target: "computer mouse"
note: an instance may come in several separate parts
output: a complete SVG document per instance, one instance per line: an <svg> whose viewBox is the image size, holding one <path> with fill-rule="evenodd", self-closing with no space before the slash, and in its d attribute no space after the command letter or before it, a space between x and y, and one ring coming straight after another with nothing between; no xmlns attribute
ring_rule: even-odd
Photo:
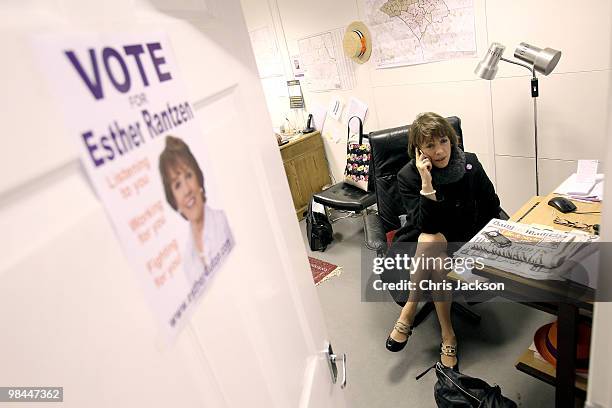
<svg viewBox="0 0 612 408"><path fill-rule="evenodd" d="M577 208L571 201L563 197L554 197L548 201L548 205L552 206L558 210L563 213L567 213L575 211Z"/></svg>

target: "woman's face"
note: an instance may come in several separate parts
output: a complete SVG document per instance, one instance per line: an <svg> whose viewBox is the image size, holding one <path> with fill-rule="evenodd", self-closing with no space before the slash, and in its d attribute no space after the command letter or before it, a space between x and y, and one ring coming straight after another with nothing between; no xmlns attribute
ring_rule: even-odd
<svg viewBox="0 0 612 408"><path fill-rule="evenodd" d="M424 143L420 148L424 154L430 158L433 166L437 168L443 168L447 166L449 162L451 154L451 143L449 138L445 136L441 137L433 137Z"/></svg>
<svg viewBox="0 0 612 408"><path fill-rule="evenodd" d="M202 187L199 183L195 171L190 167L184 164L180 163L171 170L170 175L171 188L177 207L177 209L188 221L193 222L202 217L204 201Z"/></svg>

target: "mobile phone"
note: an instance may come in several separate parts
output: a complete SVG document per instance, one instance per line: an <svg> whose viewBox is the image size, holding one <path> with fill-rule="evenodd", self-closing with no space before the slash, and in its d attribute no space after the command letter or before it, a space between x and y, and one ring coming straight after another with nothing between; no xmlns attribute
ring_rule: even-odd
<svg viewBox="0 0 612 408"><path fill-rule="evenodd" d="M425 156L425 158L432 160L428 157L430 156L425 155L421 149L419 148L417 148L419 153L420 154Z"/></svg>
<svg viewBox="0 0 612 408"><path fill-rule="evenodd" d="M428 170L431 171L432 165L432 161L430 157L423 153L423 151L419 148L417 148L419 153L425 157L426 159L430 159L429 160Z"/></svg>
<svg viewBox="0 0 612 408"><path fill-rule="evenodd" d="M497 231L491 231L487 232L483 232L483 234L487 239L495 244L499 247L504 248L502 247L507 247L512 245L512 241Z"/></svg>

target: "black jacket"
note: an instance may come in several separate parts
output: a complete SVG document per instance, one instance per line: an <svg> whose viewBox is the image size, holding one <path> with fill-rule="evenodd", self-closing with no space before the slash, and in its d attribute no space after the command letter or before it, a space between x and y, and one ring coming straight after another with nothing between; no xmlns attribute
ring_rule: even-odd
<svg viewBox="0 0 612 408"><path fill-rule="evenodd" d="M499 216L500 210L500 202L492 184L475 154L466 152L466 171L462 178L453 183L433 186L436 191L437 202L420 194L422 184L420 175L413 159L399 171L397 178L399 190L403 206L407 215L406 224L397 231L394 241L407 242L413 242L417 240L420 233L442 233L448 242L468 242L490 220Z"/></svg>

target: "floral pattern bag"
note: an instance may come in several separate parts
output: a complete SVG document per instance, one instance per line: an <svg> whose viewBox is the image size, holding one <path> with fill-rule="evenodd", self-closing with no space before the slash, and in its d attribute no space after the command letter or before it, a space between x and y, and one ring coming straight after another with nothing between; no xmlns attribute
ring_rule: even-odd
<svg viewBox="0 0 612 408"><path fill-rule="evenodd" d="M368 192L369 169L371 157L370 144L363 142L363 125L361 120L358 116L354 116L349 119L347 126L348 127L347 142L347 161L344 174L344 182L357 187ZM350 121L356 118L359 122L359 137L358 142L351 141L350 126Z"/></svg>

